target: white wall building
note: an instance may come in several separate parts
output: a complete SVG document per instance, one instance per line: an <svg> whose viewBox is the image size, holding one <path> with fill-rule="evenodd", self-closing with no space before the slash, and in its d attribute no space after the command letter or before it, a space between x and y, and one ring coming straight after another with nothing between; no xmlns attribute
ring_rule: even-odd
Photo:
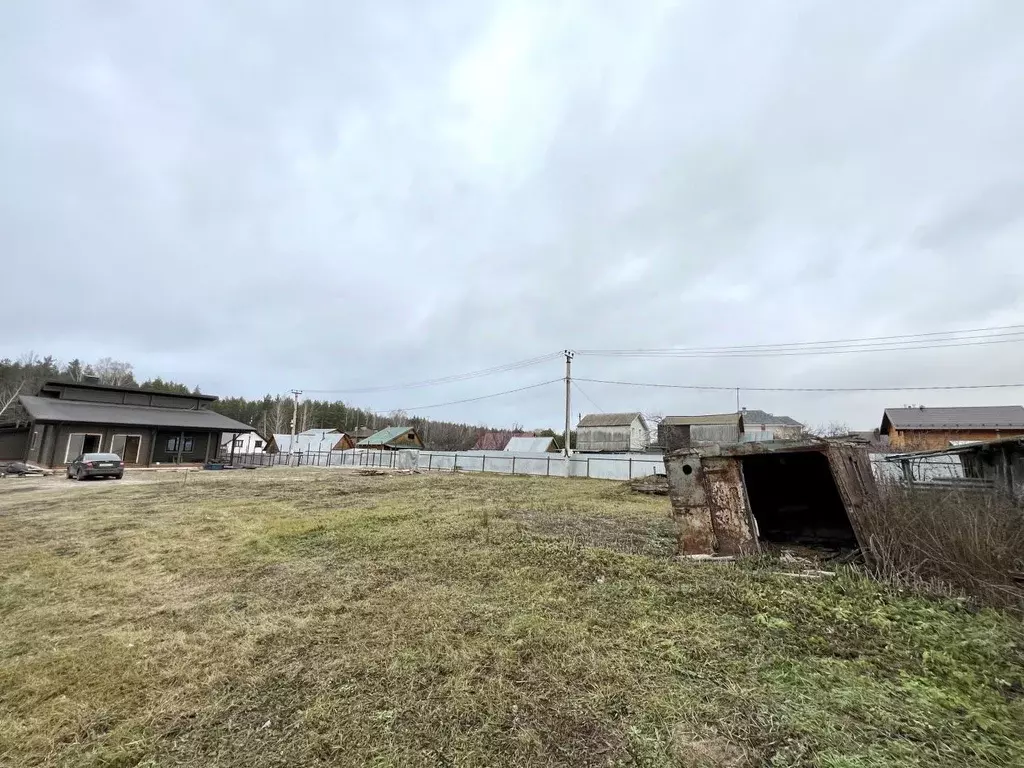
<svg viewBox="0 0 1024 768"><path fill-rule="evenodd" d="M260 453L264 451L266 446L266 440L259 434L254 432L240 434L230 433L222 433L220 441L220 454L229 454L233 451L237 454L245 454Z"/></svg>

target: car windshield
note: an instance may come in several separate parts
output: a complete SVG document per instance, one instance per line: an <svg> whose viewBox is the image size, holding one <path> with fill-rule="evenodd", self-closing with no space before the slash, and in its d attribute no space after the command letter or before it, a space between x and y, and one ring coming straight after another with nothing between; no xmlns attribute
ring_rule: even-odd
<svg viewBox="0 0 1024 768"><path fill-rule="evenodd" d="M92 453L83 455L83 461L120 461L120 457L116 454L110 453Z"/></svg>

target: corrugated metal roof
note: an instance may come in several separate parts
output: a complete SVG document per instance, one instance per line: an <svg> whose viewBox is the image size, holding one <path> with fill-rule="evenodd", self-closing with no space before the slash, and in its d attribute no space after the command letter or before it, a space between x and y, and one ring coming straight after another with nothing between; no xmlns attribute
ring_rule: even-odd
<svg viewBox="0 0 1024 768"><path fill-rule="evenodd" d="M184 429L218 430L224 432L252 432L254 428L210 410L197 410L99 403L30 396L20 396L19 400L31 418L36 421L145 426Z"/></svg>
<svg viewBox="0 0 1024 768"><path fill-rule="evenodd" d="M514 437L509 440L504 449L505 451L526 452L548 452L554 448L554 442L552 437Z"/></svg>
<svg viewBox="0 0 1024 768"><path fill-rule="evenodd" d="M302 432L298 434L314 437L321 438L325 435L330 434L341 435L337 429L321 428L315 428L302 431Z"/></svg>
<svg viewBox="0 0 1024 768"><path fill-rule="evenodd" d="M1024 406L996 406L891 408L885 409L882 428L884 432L886 419L895 429L906 430L977 429L1024 428Z"/></svg>
<svg viewBox="0 0 1024 768"><path fill-rule="evenodd" d="M721 425L738 426L740 414L736 413L729 413L725 414L714 414L694 416L672 416L664 418L661 423L669 426L686 425Z"/></svg>
<svg viewBox="0 0 1024 768"><path fill-rule="evenodd" d="M510 430L497 430L495 431L489 431L481 434L474 445L473 450L504 450L509 440L515 437L534 437L534 433L530 432L514 432Z"/></svg>
<svg viewBox="0 0 1024 768"><path fill-rule="evenodd" d="M325 451L331 450L345 435L334 430L308 430L296 435L295 443L293 448L291 434L273 434L274 443L279 452L286 453L292 452Z"/></svg>
<svg viewBox="0 0 1024 768"><path fill-rule="evenodd" d="M358 443L359 446L386 445L414 428L407 426L397 426L383 429Z"/></svg>
<svg viewBox="0 0 1024 768"><path fill-rule="evenodd" d="M793 426L800 427L804 425L788 416L778 416L761 410L751 409L743 409L742 414L745 424L755 424L776 425Z"/></svg>
<svg viewBox="0 0 1024 768"><path fill-rule="evenodd" d="M579 421L578 427L630 426L636 418L642 418L641 413L637 412L631 413L613 413L591 414L586 415Z"/></svg>
<svg viewBox="0 0 1024 768"><path fill-rule="evenodd" d="M74 382L58 380L48 380L40 387L40 391L60 388L96 390L148 394L189 399L201 399L207 401L216 401L218 396L195 393L184 394L179 392L170 392L157 389L139 387L117 386L88 382Z"/></svg>

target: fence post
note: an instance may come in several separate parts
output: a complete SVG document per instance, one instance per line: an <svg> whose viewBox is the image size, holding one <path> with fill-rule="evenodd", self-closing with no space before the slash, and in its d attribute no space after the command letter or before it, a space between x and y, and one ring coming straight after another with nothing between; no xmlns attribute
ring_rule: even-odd
<svg viewBox="0 0 1024 768"><path fill-rule="evenodd" d="M550 476L550 456L547 456L547 461L546 476Z"/></svg>
<svg viewBox="0 0 1024 768"><path fill-rule="evenodd" d="M428 453L428 471L432 471L432 460L433 456L431 452L429 455Z"/></svg>
<svg viewBox="0 0 1024 768"><path fill-rule="evenodd" d="M587 470L587 477L589 480L590 476L590 462L591 460L589 456L587 458L587 462L586 466Z"/></svg>
<svg viewBox="0 0 1024 768"><path fill-rule="evenodd" d="M633 459L631 455L629 458L629 463L628 467L629 477L630 481L632 478L632 471Z"/></svg>
<svg viewBox="0 0 1024 768"><path fill-rule="evenodd" d="M458 468L458 456L457 451L454 456L453 471L454 473Z"/></svg>
<svg viewBox="0 0 1024 768"><path fill-rule="evenodd" d="M515 473L515 464L516 458L513 454L512 460L512 464L511 473L514 477Z"/></svg>
<svg viewBox="0 0 1024 768"><path fill-rule="evenodd" d="M486 472L486 459L487 457L485 453L482 459L482 465L481 472Z"/></svg>

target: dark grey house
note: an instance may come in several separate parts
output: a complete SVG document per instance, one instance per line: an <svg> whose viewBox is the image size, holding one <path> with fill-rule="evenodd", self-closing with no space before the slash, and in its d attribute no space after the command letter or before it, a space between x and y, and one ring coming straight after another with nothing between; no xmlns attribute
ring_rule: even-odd
<svg viewBox="0 0 1024 768"><path fill-rule="evenodd" d="M221 433L252 433L253 428L215 412L209 407L218 398L209 395L191 394L187 395L86 383L53 382L45 383L36 396L20 396L19 401L27 416L28 425L0 429L0 460L22 460L53 467L62 466L80 453L111 451L121 456L127 466L145 466L168 463L201 463L216 457Z"/></svg>

